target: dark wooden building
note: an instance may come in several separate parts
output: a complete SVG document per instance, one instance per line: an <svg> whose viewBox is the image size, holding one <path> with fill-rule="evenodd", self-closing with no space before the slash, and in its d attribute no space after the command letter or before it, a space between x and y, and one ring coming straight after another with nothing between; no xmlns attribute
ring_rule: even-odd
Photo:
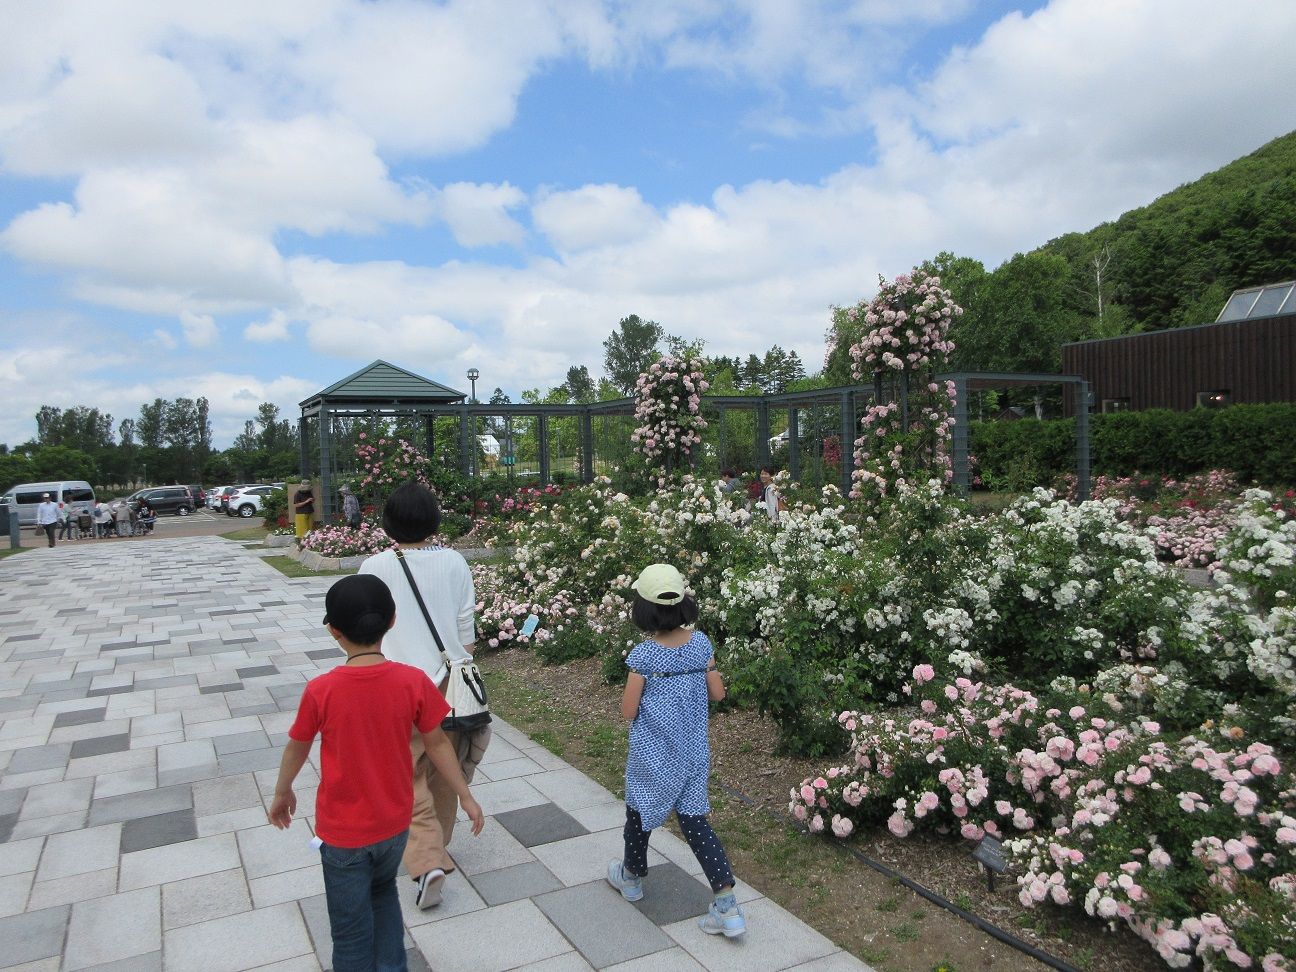
<svg viewBox="0 0 1296 972"><path fill-rule="evenodd" d="M1160 408L1184 411L1196 407L1222 407L1235 403L1296 401L1296 285L1290 282L1235 292L1215 323L1062 345L1062 372L1083 377L1090 383L1093 412L1107 412Z"/></svg>

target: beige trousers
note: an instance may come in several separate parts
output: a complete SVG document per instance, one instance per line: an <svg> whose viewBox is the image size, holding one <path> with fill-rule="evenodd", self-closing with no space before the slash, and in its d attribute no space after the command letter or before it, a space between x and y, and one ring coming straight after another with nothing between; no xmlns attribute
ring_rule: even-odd
<svg viewBox="0 0 1296 972"><path fill-rule="evenodd" d="M426 755L420 734L414 733L411 743L414 799L412 820L403 860L407 872L415 879L437 867L448 873L456 868L446 848L451 839L458 809L458 799L448 783L436 769ZM491 737L490 725L470 733L445 732L446 736L457 754L461 771L470 784L486 751Z"/></svg>

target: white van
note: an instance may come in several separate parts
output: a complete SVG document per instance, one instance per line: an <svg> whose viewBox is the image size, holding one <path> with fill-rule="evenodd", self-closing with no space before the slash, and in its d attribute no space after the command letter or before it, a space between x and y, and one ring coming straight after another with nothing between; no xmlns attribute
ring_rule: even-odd
<svg viewBox="0 0 1296 972"><path fill-rule="evenodd" d="M89 483L82 481L58 481L19 484L6 491L0 501L18 509L21 527L36 524L36 509L47 492L52 500L57 504L71 503L78 512L92 510L96 500L94 492Z"/></svg>

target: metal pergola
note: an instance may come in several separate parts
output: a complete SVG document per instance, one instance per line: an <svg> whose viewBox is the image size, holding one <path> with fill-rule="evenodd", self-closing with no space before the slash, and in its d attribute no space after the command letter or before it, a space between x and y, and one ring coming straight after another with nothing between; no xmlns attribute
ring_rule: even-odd
<svg viewBox="0 0 1296 972"><path fill-rule="evenodd" d="M427 452L434 453L437 418L456 418L460 469L466 477L479 475L477 431L479 419L503 419L510 440L513 421L524 418L536 421L539 485L551 483L549 423L552 418L569 417L579 419L580 481L590 483L595 475L594 418L634 415L635 399L625 398L597 403L556 405L470 403L464 393L378 360L302 402L299 423L303 471L314 467L312 452L317 447L323 515L330 519L336 511L335 486L340 469L335 447L337 420L360 420L371 424L387 419L422 419ZM836 434L840 435L841 459L838 484L844 493L850 492L853 464L846 460L853 450L863 407L890 399L881 373L871 385L852 385L767 395L703 396L703 411L717 420L718 456L726 456L727 413L755 413L754 453L757 465L769 465L771 417L786 411L789 472L794 480L802 479L801 413L809 408L832 408L837 410ZM956 393L951 448L955 486L965 495L970 487L968 393L1011 386L1061 385L1071 390L1076 406L1076 466L1079 498L1088 499L1090 482L1089 462L1088 383L1077 375L987 373L952 373L933 376L935 381L953 381ZM908 423L907 385L901 381L894 395L900 402L903 425Z"/></svg>

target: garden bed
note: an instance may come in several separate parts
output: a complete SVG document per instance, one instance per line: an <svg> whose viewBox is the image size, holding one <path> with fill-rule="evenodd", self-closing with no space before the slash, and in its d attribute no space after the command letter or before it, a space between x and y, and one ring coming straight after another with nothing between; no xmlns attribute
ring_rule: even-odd
<svg viewBox="0 0 1296 972"><path fill-rule="evenodd" d="M810 839L794 828L787 814L789 791L819 769L819 762L775 753L776 726L753 712L730 710L716 713L712 718L713 820L732 857L737 875L881 972L928 972L940 966L951 970L1042 968L1046 967L867 867L829 838ZM989 893L965 841L916 836L900 842L880 827L876 832L857 834L852 844L862 852L1039 949L1082 969L1143 972L1166 968L1144 944L1124 929L1113 934L1077 913L1029 910L1018 904L1016 884L1003 880ZM484 653L481 657L494 691L493 706L502 716L617 793L622 792L626 730L616 715L621 691L603 680L597 660L581 659L556 666L545 665L531 652L514 649ZM732 794L741 793L756 805L753 810Z"/></svg>

